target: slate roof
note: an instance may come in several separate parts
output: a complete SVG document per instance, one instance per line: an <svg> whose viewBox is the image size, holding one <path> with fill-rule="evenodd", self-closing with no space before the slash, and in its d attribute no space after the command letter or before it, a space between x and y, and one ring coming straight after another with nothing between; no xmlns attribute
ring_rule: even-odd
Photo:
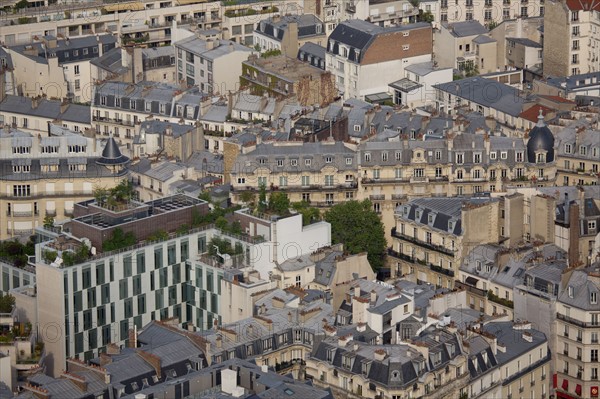
<svg viewBox="0 0 600 399"><path fill-rule="evenodd" d="M473 39L473 42L477 44L484 44L496 42L496 40L484 34L482 34Z"/></svg>
<svg viewBox="0 0 600 399"><path fill-rule="evenodd" d="M7 95L4 101L0 102L0 110L3 112L12 113L29 116L35 116L44 118L61 120L64 122L72 122L86 124L91 124L91 111L89 106L73 104L69 104L64 112L61 112L61 101L55 100L50 100L43 98L38 100L38 106L33 109L32 98L21 96Z"/></svg>
<svg viewBox="0 0 600 399"><path fill-rule="evenodd" d="M129 162L129 158L123 155L120 150L117 144L112 135L108 140L105 146L101 157L95 161L100 165L121 165L125 164Z"/></svg>
<svg viewBox="0 0 600 399"><path fill-rule="evenodd" d="M463 37L480 35L488 33L487 29L477 21L471 20L473 21L468 21L458 22L447 24L449 23L441 24L455 37Z"/></svg>
<svg viewBox="0 0 600 399"><path fill-rule="evenodd" d="M519 330L514 330L514 322L507 321L505 322L494 322L486 323L483 327L483 331L490 333L496 336L498 343L503 343L506 349L505 352L497 351L495 357L499 365L501 366L541 345L547 344L548 340L544 333L535 329ZM532 342L525 340L522 333L525 331L531 334Z"/></svg>
<svg viewBox="0 0 600 399"><path fill-rule="evenodd" d="M255 32L279 41L283 39L284 35L289 29L289 23L297 23L298 31L298 38L301 39L312 36L321 35L325 36L324 30L325 31L323 22L316 16L312 14L304 14L300 15L288 15L280 16L277 21L274 21L272 17L263 20L258 23ZM320 26L320 31L317 30L317 26ZM276 28L278 32L274 32Z"/></svg>
<svg viewBox="0 0 600 399"><path fill-rule="evenodd" d="M600 287L588 273L591 274L592 270L577 270L573 271L558 297L558 301L569 306L588 311L598 311L600 308L596 299L595 304L591 300L591 294L595 293L596 298L600 297ZM572 287L573 293L572 297L569 295L568 287Z"/></svg>
<svg viewBox="0 0 600 399"><path fill-rule="evenodd" d="M177 138L181 136L190 132L195 132L196 128L195 126L188 125L163 121L153 119L141 122L141 129L147 134L165 134L166 129L170 128L174 138Z"/></svg>
<svg viewBox="0 0 600 399"><path fill-rule="evenodd" d="M485 107L493 108L512 116L518 116L522 111L523 105L525 101L523 94L517 89L494 80L486 79L478 76L471 78L467 78L451 82L434 85L435 88L447 93L457 96Z"/></svg>
<svg viewBox="0 0 600 399"><path fill-rule="evenodd" d="M431 25L424 23L417 23L392 27L381 27L367 21L356 19L351 19L338 24L329 37L327 51L335 54L339 54L339 43L346 45L351 48L348 53L348 60L360 64L367 49L378 35L423 28Z"/></svg>
<svg viewBox="0 0 600 399"><path fill-rule="evenodd" d="M3 47L0 47L0 65L4 64L8 69L13 69L12 57L11 56Z"/></svg>
<svg viewBox="0 0 600 399"><path fill-rule="evenodd" d="M529 47L538 48L542 48L542 45L539 43L527 38L509 37L507 37L506 40L511 41L524 46Z"/></svg>
<svg viewBox="0 0 600 399"><path fill-rule="evenodd" d="M288 145L281 145L266 143L257 145L255 150L238 156L236 162L237 166L234 170L244 171L244 173L251 173L260 168L267 168L271 170L295 172L320 170L324 167L330 165L335 167L339 170L356 170L356 153L351 149L345 146L343 142L336 142L332 144L323 142L305 143L295 142ZM283 166L278 166L277 160L283 160ZM350 165L346 161L347 157L351 159ZM307 165L305 159L310 159L310 164ZM296 160L296 165L292 165L292 160ZM327 162L328 157L331 157L331 162Z"/></svg>
<svg viewBox="0 0 600 399"><path fill-rule="evenodd" d="M325 69L325 60L326 48L317 44L311 42L307 42L301 46L298 52L298 59L302 61L310 63L313 66Z"/></svg>
<svg viewBox="0 0 600 399"><path fill-rule="evenodd" d="M174 48L180 48L184 50L200 56L203 58L210 60L214 60L223 56L230 54L232 50L250 53L253 51L251 48L229 40L218 40L218 46L211 49L207 49L207 41L194 36L184 39L173 44Z"/></svg>
<svg viewBox="0 0 600 399"><path fill-rule="evenodd" d="M103 46L103 50L107 51L115 47L117 38L111 34L102 34L104 35L75 37L64 39L57 39L53 37L44 37L50 40L56 40L56 47L50 48L41 41L20 45L10 47L10 50L17 52L39 63L47 64L47 60L53 53L58 59L59 64L74 62L79 62L85 60L90 60L97 57L99 53L93 51L93 47ZM33 55L25 54L25 51L36 50L37 55ZM84 54L84 49L87 49L87 54Z"/></svg>
<svg viewBox="0 0 600 399"><path fill-rule="evenodd" d="M475 204L480 204L495 201L491 199L481 198L472 198L468 199L462 198L418 198L412 200L398 208L400 211L399 217L402 219L411 220L418 224L427 225L439 231L448 232L457 236L462 235L461 216L462 205L466 203ZM433 217L433 221L429 224L429 217L430 213ZM450 229L450 221L454 222L453 228ZM420 219L417 215L417 210L420 210Z"/></svg>
<svg viewBox="0 0 600 399"><path fill-rule="evenodd" d="M92 59L90 62L93 65L109 72L114 73L120 75L128 71L130 69L122 65L122 50L120 47L116 47L106 52L100 57Z"/></svg>

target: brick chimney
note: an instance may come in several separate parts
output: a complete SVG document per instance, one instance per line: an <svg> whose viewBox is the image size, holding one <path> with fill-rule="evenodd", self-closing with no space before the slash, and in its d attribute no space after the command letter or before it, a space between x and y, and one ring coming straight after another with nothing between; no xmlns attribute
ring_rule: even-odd
<svg viewBox="0 0 600 399"><path fill-rule="evenodd" d="M568 207L569 216L569 240L568 261L569 267L575 267L579 262L579 204L575 202Z"/></svg>
<svg viewBox="0 0 600 399"><path fill-rule="evenodd" d="M85 378L79 376L68 372L66 371L65 370L61 376L69 380L74 384L83 392L87 392L87 388L88 384Z"/></svg>

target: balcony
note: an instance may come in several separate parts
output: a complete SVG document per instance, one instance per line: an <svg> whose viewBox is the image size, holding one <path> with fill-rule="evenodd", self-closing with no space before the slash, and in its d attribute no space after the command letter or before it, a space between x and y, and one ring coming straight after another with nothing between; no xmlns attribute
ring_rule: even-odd
<svg viewBox="0 0 600 399"><path fill-rule="evenodd" d="M397 232L395 226L392 230L392 236L402 240L410 242L420 247L432 250L443 253L447 255L454 256L455 250L449 249L444 246L430 243L422 241L416 238Z"/></svg>
<svg viewBox="0 0 600 399"><path fill-rule="evenodd" d="M407 183L411 180L410 179L404 178L392 178L382 179L376 178L378 179L372 178L362 178L360 182L364 185L371 185L386 184L403 183Z"/></svg>
<svg viewBox="0 0 600 399"><path fill-rule="evenodd" d="M12 214L13 217L31 217L33 216L33 212L31 211L16 211L12 212Z"/></svg>
<svg viewBox="0 0 600 399"><path fill-rule="evenodd" d="M357 13L356 12L356 5L347 3L345 8L346 12L353 14Z"/></svg>
<svg viewBox="0 0 600 399"><path fill-rule="evenodd" d="M394 250L393 248L388 248L388 252L387 250L388 255L396 258L399 259L403 260L407 262L414 263L414 259L410 256L399 252Z"/></svg>
<svg viewBox="0 0 600 399"><path fill-rule="evenodd" d="M425 176L411 176L410 181L410 183L427 183L429 182L429 178Z"/></svg>
<svg viewBox="0 0 600 399"><path fill-rule="evenodd" d="M456 282L455 280L455 286L456 288L460 288L477 295L481 297L485 297L487 296L487 292L483 290L457 280Z"/></svg>
<svg viewBox="0 0 600 399"><path fill-rule="evenodd" d="M585 322L578 320L572 318L561 314L557 312L557 319L576 326L584 328L599 328L600 324L594 323Z"/></svg>
<svg viewBox="0 0 600 399"><path fill-rule="evenodd" d="M46 216L50 217L54 217L58 214L57 213L55 209L53 210L46 209L45 214Z"/></svg>

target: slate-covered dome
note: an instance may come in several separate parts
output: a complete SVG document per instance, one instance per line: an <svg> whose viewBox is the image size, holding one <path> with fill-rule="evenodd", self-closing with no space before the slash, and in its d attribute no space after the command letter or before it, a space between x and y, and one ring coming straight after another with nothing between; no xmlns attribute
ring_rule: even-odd
<svg viewBox="0 0 600 399"><path fill-rule="evenodd" d="M102 157L95 162L100 165L110 166L123 165L129 163L130 159L121 153L117 144L112 135L108 140L102 154Z"/></svg>
<svg viewBox="0 0 600 399"><path fill-rule="evenodd" d="M540 150L546 150L546 157L545 162L549 163L554 161L554 136L550 130L546 125L541 109L536 126L529 132L529 139L527 143L527 159L529 163L536 163L536 152Z"/></svg>

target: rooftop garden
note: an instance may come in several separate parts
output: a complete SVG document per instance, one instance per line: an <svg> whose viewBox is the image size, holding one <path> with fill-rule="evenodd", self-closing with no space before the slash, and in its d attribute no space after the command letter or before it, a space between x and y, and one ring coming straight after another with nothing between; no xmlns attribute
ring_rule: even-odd
<svg viewBox="0 0 600 399"><path fill-rule="evenodd" d="M108 188L98 187L94 188L93 192L93 196L98 206L100 206L115 211L121 211L127 209L130 202L136 199L137 195L131 182L127 180L122 180L117 186L107 189Z"/></svg>
<svg viewBox="0 0 600 399"><path fill-rule="evenodd" d="M28 263L28 256L35 254L35 236L31 236L25 245L17 240L18 239L4 241L0 242L0 259L5 262L19 268L24 268Z"/></svg>
<svg viewBox="0 0 600 399"><path fill-rule="evenodd" d="M4 295L0 294L0 313L11 313L14 305L15 303L15 297L9 294Z"/></svg>
<svg viewBox="0 0 600 399"><path fill-rule="evenodd" d="M275 13L279 11L279 8L275 6L264 8L260 10L252 9L254 8L238 9L232 9L224 11L224 15L229 18L249 16L263 14ZM229 5L235 5L234 3Z"/></svg>

